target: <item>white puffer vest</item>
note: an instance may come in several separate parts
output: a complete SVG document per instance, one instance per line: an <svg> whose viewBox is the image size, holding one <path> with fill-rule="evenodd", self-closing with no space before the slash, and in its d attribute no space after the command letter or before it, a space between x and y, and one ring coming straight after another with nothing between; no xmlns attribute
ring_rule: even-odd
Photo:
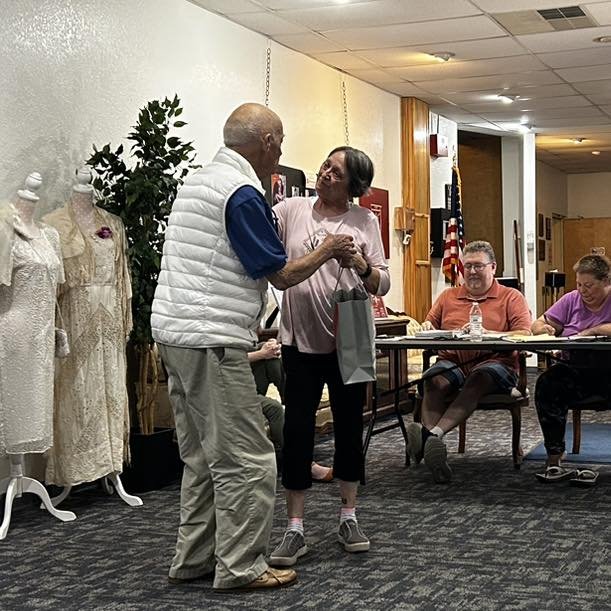
<svg viewBox="0 0 611 611"><path fill-rule="evenodd" d="M155 342L173 346L199 348L226 346L251 349L257 341L256 331L265 309L267 294L267 283L266 279L254 280L249 277L229 242L225 222L225 209L228 200L239 187L250 185L263 194L262 186L249 162L233 150L222 146L211 163L186 179L173 204L166 233L160 274L152 308L151 325Z"/></svg>

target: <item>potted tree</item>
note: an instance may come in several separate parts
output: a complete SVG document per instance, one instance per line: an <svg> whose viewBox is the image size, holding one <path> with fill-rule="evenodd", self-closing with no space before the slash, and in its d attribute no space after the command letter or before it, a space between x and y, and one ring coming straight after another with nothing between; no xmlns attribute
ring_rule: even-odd
<svg viewBox="0 0 611 611"><path fill-rule="evenodd" d="M141 444L156 445L152 440L143 440L141 436L152 437L155 431L154 418L159 379L158 361L150 327L151 308L159 272L166 226L172 203L179 187L190 170L199 167L194 164L195 152L191 142L185 142L170 132L187 124L177 118L184 112L176 94L173 99L151 101L139 111L138 120L126 139L134 143L126 153L122 144L112 151L110 143L96 149L87 162L95 173L93 184L99 195L99 205L122 219L128 239L128 257L132 278L132 305L133 327L128 344L128 389L130 397L130 414L132 422L132 470L136 468L140 460ZM140 488L150 486L135 485Z"/></svg>

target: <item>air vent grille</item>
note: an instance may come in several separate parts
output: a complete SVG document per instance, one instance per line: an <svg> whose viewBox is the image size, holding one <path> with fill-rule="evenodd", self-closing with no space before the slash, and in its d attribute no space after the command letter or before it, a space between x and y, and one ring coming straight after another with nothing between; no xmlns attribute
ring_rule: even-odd
<svg viewBox="0 0 611 611"><path fill-rule="evenodd" d="M496 21L514 35L518 35L539 33L595 27L599 25L580 6L569 6L558 8L500 13L492 15Z"/></svg>

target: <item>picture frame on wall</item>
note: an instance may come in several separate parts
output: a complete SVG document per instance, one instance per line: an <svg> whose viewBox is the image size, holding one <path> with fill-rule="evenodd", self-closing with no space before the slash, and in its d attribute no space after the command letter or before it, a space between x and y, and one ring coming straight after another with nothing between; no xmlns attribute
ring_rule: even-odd
<svg viewBox="0 0 611 611"><path fill-rule="evenodd" d="M552 236L551 225L551 218L546 216L545 221L545 239L547 240L551 240Z"/></svg>
<svg viewBox="0 0 611 611"><path fill-rule="evenodd" d="M545 239L539 239L538 242L538 261L545 261L546 259L546 243Z"/></svg>
<svg viewBox="0 0 611 611"><path fill-rule="evenodd" d="M538 224L537 222L538 230L538 237L543 239L544 235L544 216L542 213L538 213L537 220L538 218Z"/></svg>
<svg viewBox="0 0 611 611"><path fill-rule="evenodd" d="M389 241L389 194L387 190L374 187L371 187L368 194L359 198L359 205L363 207L369 208L378 219L382 240L384 251L384 255L386 259L390 258Z"/></svg>

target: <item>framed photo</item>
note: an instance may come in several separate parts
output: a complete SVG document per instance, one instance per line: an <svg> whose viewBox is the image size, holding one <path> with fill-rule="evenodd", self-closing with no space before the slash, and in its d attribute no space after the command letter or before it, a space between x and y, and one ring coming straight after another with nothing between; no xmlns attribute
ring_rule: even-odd
<svg viewBox="0 0 611 611"><path fill-rule="evenodd" d="M272 174L271 177L272 199L272 206L286 199L286 186L287 182L286 175L282 174Z"/></svg>
<svg viewBox="0 0 611 611"><path fill-rule="evenodd" d="M546 216L545 221L545 239L547 240L551 240L552 236L551 227L551 218Z"/></svg>
<svg viewBox="0 0 611 611"><path fill-rule="evenodd" d="M540 213L537 215L538 223L537 222L538 230L538 237L543 238L544 236L544 215Z"/></svg>
<svg viewBox="0 0 611 611"><path fill-rule="evenodd" d="M363 207L369 208L378 219L380 228L384 251L384 255L386 259L390 258L389 243L389 194L387 190L372 187L369 194L359 198L359 205Z"/></svg>
<svg viewBox="0 0 611 611"><path fill-rule="evenodd" d="M545 239L539 239L538 242L538 261L545 261L546 259L546 243Z"/></svg>

